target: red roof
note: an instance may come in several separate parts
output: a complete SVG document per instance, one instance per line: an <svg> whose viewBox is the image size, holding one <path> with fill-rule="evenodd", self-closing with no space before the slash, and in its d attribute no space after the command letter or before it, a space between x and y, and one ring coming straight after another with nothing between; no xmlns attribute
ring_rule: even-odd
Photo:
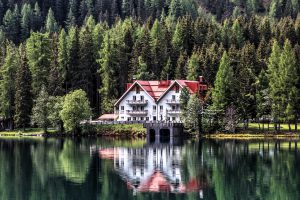
<svg viewBox="0 0 300 200"><path fill-rule="evenodd" d="M190 94L194 94L201 90L207 90L207 85L201 81L201 82L197 81L183 80L168 80L170 81L164 80L160 80L149 81L137 80L133 83L128 83L127 86L127 90L123 95L117 102L116 104L118 104L120 100L122 100L129 91L136 85L138 85L145 91L156 101L158 101L177 83L181 88L185 87L189 90ZM199 80L203 80L203 76L202 78Z"/></svg>

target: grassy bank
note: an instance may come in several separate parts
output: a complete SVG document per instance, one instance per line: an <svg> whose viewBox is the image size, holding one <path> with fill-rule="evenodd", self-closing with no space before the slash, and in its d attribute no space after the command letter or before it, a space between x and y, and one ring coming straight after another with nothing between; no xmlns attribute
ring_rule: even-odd
<svg viewBox="0 0 300 200"><path fill-rule="evenodd" d="M0 136L41 136L45 134L43 129L39 128L29 128L24 131L23 129L18 129L11 131L2 131L0 132ZM56 130L48 130L47 134L52 134L56 133Z"/></svg>
<svg viewBox="0 0 300 200"><path fill-rule="evenodd" d="M95 130L98 135L107 136L145 136L146 134L146 129L142 127L144 126L141 124L117 124L113 125L97 125L95 126Z"/></svg>

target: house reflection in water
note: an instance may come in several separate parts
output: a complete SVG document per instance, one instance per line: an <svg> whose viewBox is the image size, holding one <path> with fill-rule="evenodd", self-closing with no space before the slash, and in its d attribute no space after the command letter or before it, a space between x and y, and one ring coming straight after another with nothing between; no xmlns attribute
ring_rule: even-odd
<svg viewBox="0 0 300 200"><path fill-rule="evenodd" d="M147 146L143 148L134 149L132 148L118 148L100 149L99 151L101 158L113 160L115 169L122 178L127 184L128 188L133 190L133 192L169 192L176 193L199 192L201 199L203 196L202 186L199 182L196 177L194 177L184 183L182 173L182 150L180 146L161 145L159 146Z"/></svg>

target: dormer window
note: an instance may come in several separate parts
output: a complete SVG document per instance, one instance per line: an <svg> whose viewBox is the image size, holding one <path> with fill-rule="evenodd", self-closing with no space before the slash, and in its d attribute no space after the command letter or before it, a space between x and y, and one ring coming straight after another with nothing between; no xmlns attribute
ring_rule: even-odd
<svg viewBox="0 0 300 200"><path fill-rule="evenodd" d="M175 87L176 93L179 93L179 86L177 84Z"/></svg>
<svg viewBox="0 0 300 200"><path fill-rule="evenodd" d="M136 89L136 94L140 94L140 88L138 86Z"/></svg>

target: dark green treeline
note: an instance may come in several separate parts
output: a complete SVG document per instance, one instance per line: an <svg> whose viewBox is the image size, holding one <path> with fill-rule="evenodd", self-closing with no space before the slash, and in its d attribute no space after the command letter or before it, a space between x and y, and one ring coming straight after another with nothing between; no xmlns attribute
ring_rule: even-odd
<svg viewBox="0 0 300 200"><path fill-rule="evenodd" d="M117 0L107 2L103 0L93 1L30 1L26 3L2 0L0 4L2 22L0 36L0 116L6 119L16 120L18 128L29 125L30 110L34 101L44 86L50 96L62 96L76 89L83 89L87 94L95 115L112 111L114 102L125 91L125 84L135 78L148 80L152 79L186 79L196 80L199 75L204 75L211 88L216 83L213 95L208 94L207 103L225 110L230 101L234 103L242 119L251 119L271 115L279 121L293 122L298 114L299 69L300 57L300 17L297 1L271 1L263 6L260 1L250 1L255 4L236 1L232 2L222 1L217 8L217 2L184 0L158 1L143 1ZM286 102L278 98L283 93L288 100ZM232 73L220 73L229 67ZM229 88L218 87L220 84L233 86ZM234 12L230 13L226 9L235 7ZM280 65L273 66L272 62ZM281 85L276 90L276 85Z"/></svg>

